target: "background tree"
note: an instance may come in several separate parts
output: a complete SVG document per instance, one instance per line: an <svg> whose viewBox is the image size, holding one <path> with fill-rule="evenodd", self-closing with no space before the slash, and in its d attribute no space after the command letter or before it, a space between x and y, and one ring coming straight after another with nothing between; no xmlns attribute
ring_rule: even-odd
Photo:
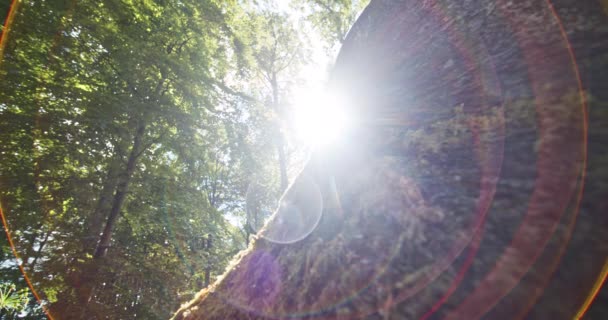
<svg viewBox="0 0 608 320"><path fill-rule="evenodd" d="M52 314L64 318L164 318L197 288L218 274L231 256L243 247L244 240L240 232L227 217L228 213L238 214L246 191L244 180L248 150L247 134L251 124L244 113L253 100L236 89L248 62L241 43L246 35L236 33L243 10L234 2L181 2L177 3L112 1L102 3L85 1L77 3L47 3L23 2L17 14L1 65L0 120L2 139L1 198L9 229L25 268ZM17 264L7 264L7 268L16 271Z"/></svg>
<svg viewBox="0 0 608 320"><path fill-rule="evenodd" d="M261 75L266 91L263 98L267 107L273 112L276 119L275 134L280 174L280 191L286 190L288 183L288 161L286 152L287 144L285 133L283 128L287 118L286 104L283 100L294 81L298 67L305 64L306 52L292 22L287 15L268 11L264 11L251 22L257 25L253 30L259 33L251 45L254 57L258 68L257 72Z"/></svg>

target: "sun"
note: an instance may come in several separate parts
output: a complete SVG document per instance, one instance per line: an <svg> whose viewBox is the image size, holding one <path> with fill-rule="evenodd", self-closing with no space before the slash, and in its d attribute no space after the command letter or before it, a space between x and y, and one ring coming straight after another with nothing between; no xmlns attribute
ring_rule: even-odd
<svg viewBox="0 0 608 320"><path fill-rule="evenodd" d="M351 125L352 121L347 112L348 103L344 95L334 92L330 92L319 90L305 90L296 93L295 97L293 113L293 123L297 139L306 146L313 147L322 147L339 141L345 134Z"/></svg>

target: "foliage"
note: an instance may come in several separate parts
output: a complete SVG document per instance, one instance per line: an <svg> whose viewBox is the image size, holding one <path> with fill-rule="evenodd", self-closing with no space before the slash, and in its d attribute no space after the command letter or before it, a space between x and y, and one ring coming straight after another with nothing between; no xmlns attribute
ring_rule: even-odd
<svg viewBox="0 0 608 320"><path fill-rule="evenodd" d="M28 294L28 289L24 288L19 290L17 290L15 285L11 283L2 283L0 286L0 311L4 310L13 313L17 313L23 310L26 306L29 299Z"/></svg>
<svg viewBox="0 0 608 320"><path fill-rule="evenodd" d="M369 0L307 0L300 3L300 9L306 12L306 19L312 23L315 27L319 29L325 40L326 38L330 47L336 43L343 43L350 28L355 21L358 15L369 2Z"/></svg>
<svg viewBox="0 0 608 320"><path fill-rule="evenodd" d="M23 282L17 263L21 263L49 312L60 319L128 318L165 319L182 303L220 274L230 258L245 246L252 231L247 228L245 199L248 187L259 175L278 192L277 131L267 129L275 126L277 110L266 101L274 101L272 90L262 89L268 80L260 77L296 69L307 58L297 31L284 13L265 11L238 1L90 0L82 1L21 1L0 65L0 199L12 239L23 260L14 261L7 243L3 242L2 282ZM289 83L280 81L274 94L285 95Z"/></svg>

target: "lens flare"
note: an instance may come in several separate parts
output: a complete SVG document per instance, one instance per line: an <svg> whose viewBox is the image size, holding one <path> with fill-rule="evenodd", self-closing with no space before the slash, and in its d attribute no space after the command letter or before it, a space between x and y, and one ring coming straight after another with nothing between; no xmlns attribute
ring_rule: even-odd
<svg viewBox="0 0 608 320"><path fill-rule="evenodd" d="M348 104L344 95L334 92L304 91L296 94L293 114L295 131L298 139L307 146L320 147L334 143L340 139L351 125L352 120L346 111Z"/></svg>

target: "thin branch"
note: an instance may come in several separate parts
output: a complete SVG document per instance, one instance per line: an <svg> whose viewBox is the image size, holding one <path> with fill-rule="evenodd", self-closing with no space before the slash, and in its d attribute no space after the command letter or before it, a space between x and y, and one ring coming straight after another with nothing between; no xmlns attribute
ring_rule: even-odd
<svg viewBox="0 0 608 320"><path fill-rule="evenodd" d="M295 48L292 52L291 56L288 62L283 66L278 68L277 72L279 72L285 69L290 66L297 55L297 51Z"/></svg>
<svg viewBox="0 0 608 320"><path fill-rule="evenodd" d="M245 93L237 91L229 87L225 84L220 81L215 80L211 80L212 83L224 92L234 96L236 96L250 102L260 102L257 99Z"/></svg>

